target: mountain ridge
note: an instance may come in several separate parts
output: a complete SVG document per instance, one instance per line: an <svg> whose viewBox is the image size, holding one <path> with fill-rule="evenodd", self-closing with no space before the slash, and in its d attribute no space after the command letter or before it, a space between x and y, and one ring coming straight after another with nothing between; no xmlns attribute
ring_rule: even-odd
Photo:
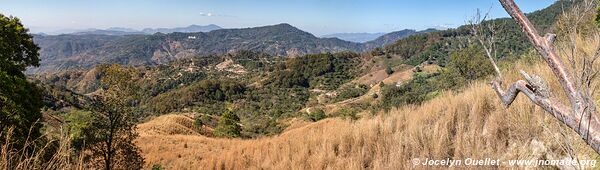
<svg viewBox="0 0 600 170"><path fill-rule="evenodd" d="M205 32L184 33L180 32L165 34L160 32L150 35L125 35L121 36L107 35L65 35L51 36L35 35L34 40L41 48L41 66L37 68L29 68L30 73L62 70L81 67L88 68L101 63L113 63L127 65L163 64L176 59L199 55L221 54L241 50L248 50L283 56L295 56L314 53L350 51L364 51L362 44L349 42L334 38L319 38L309 33L287 24L280 24L260 27L248 28L222 29Z"/></svg>
<svg viewBox="0 0 600 170"><path fill-rule="evenodd" d="M429 29L418 31L411 29L406 29L385 34L373 40L364 43L367 49L369 49L380 48L393 43L399 40L413 35L427 33L434 32L439 30L433 28L429 28Z"/></svg>
<svg viewBox="0 0 600 170"><path fill-rule="evenodd" d="M189 33L194 32L209 32L215 30L223 29L223 28L219 26L214 24L204 25L198 25L194 24L186 27L165 28L145 28L140 31L148 34L152 34L160 32L160 33L164 33L183 32Z"/></svg>
<svg viewBox="0 0 600 170"><path fill-rule="evenodd" d="M112 27L104 29L99 28L77 29L69 29L60 31L46 32L40 32L34 34L41 35L61 35L65 34L78 35L88 35L92 34L101 35L128 35L147 34L162 33L185 32L209 32L214 30L223 29L223 28L215 24L203 25L194 24L184 27L162 28L144 28L139 30L137 29L122 27Z"/></svg>
<svg viewBox="0 0 600 170"><path fill-rule="evenodd" d="M353 42L362 43L373 40L381 36L387 34L383 32L373 33L368 33L364 32L366 33L336 33L324 35L323 35L319 37L326 38L338 38L347 41Z"/></svg>

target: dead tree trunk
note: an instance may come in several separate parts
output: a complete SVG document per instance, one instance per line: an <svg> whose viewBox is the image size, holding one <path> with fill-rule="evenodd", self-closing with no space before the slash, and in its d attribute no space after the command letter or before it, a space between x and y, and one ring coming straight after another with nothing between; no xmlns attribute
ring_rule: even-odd
<svg viewBox="0 0 600 170"><path fill-rule="evenodd" d="M547 34L543 37L540 36L535 28L513 0L499 0L503 7L518 24L534 47L541 55L559 81L569 100L571 107L566 106L550 95L544 81L538 76L530 76L526 73L522 71L521 73L524 77L526 81L520 80L509 87L506 91L502 89L500 79L492 80L492 88L495 90L505 107L509 107L515 99L519 92L523 93L534 103L539 106L580 135L584 141L588 144L598 153L600 153L600 123L596 111L596 107L593 101L581 91L572 76L566 69L560 57L557 53L553 44L556 35L552 34Z"/></svg>

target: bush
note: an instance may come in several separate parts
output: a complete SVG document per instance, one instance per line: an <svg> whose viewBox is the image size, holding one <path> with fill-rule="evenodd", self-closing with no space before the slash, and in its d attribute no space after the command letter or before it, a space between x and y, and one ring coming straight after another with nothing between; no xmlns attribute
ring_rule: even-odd
<svg viewBox="0 0 600 170"><path fill-rule="evenodd" d="M376 48L371 51L371 55L374 56L380 56L385 54L382 48L378 47Z"/></svg>
<svg viewBox="0 0 600 170"><path fill-rule="evenodd" d="M154 170L162 170L165 169L161 166L163 165L158 164L154 164L151 169Z"/></svg>
<svg viewBox="0 0 600 170"><path fill-rule="evenodd" d="M342 109L338 111L335 115L336 115L344 119L346 119L357 120L358 118L357 113L358 111L352 108L342 108Z"/></svg>
<svg viewBox="0 0 600 170"><path fill-rule="evenodd" d="M203 126L210 126L214 127L215 125L211 116L207 114L203 114L199 116L198 116L195 118L193 123L196 128L201 128Z"/></svg>
<svg viewBox="0 0 600 170"><path fill-rule="evenodd" d="M389 66L387 66L385 70L385 72L389 75L393 74L394 72L394 70Z"/></svg>
<svg viewBox="0 0 600 170"><path fill-rule="evenodd" d="M193 123L194 127L199 129L200 128L205 124L201 121L201 119L200 118L196 118Z"/></svg>
<svg viewBox="0 0 600 170"><path fill-rule="evenodd" d="M327 117L327 116L323 110L321 109L316 108L314 109L310 109L311 112L308 113L308 116L311 121L315 122L323 119Z"/></svg>
<svg viewBox="0 0 600 170"><path fill-rule="evenodd" d="M368 92L368 87L365 85L360 85L357 87L345 87L340 89L338 94L335 99L336 102L341 101L348 99L359 97L363 95Z"/></svg>
<svg viewBox="0 0 600 170"><path fill-rule="evenodd" d="M413 70L413 72L418 73L423 71L421 67L422 66L416 66Z"/></svg>
<svg viewBox="0 0 600 170"><path fill-rule="evenodd" d="M435 83L436 83L436 78L440 75L436 74L425 75L423 74L415 74L412 80L400 86L392 85L386 85L382 87L381 94L383 98L382 100L381 107L388 110L393 107L398 107L403 105L412 104L419 104L433 97L432 95L438 88Z"/></svg>
<svg viewBox="0 0 600 170"><path fill-rule="evenodd" d="M200 122L204 125L207 125L214 126L213 119L210 115L204 114L199 117Z"/></svg>

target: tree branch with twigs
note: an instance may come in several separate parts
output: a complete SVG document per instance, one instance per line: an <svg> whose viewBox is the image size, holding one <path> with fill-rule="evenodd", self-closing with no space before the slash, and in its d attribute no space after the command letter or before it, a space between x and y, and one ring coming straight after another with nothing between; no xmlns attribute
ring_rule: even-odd
<svg viewBox="0 0 600 170"><path fill-rule="evenodd" d="M502 76L500 70L495 61L497 57L496 44L496 26L494 22L490 22L485 24L484 23L489 16L489 11L482 17L479 8L476 14L472 19L468 21L468 24L471 28L471 33L483 48L486 54L499 78L503 77Z"/></svg>
<svg viewBox="0 0 600 170"><path fill-rule="evenodd" d="M530 75L521 70L521 74L525 80L520 80L509 86L507 90L503 89L500 75L497 79L492 81L491 86L496 92L502 103L505 107L509 107L516 98L519 93L523 93L534 103L552 115L565 125L572 129L590 146L598 153L600 153L600 121L597 116L595 103L591 98L591 94L589 90L582 90L581 86L591 82L595 74L574 77L572 73L568 70L555 49L554 42L556 38L556 34L547 34L544 36L540 36L537 30L513 0L499 0L502 6L507 12L520 26L535 49L542 57L560 83L563 90L567 96L570 106L562 103L556 98L551 95L551 92L546 83L541 77L534 75ZM487 44L483 40L481 44ZM492 58L491 61L495 64ZM490 50L486 49L486 52ZM491 58L490 52L489 57Z"/></svg>

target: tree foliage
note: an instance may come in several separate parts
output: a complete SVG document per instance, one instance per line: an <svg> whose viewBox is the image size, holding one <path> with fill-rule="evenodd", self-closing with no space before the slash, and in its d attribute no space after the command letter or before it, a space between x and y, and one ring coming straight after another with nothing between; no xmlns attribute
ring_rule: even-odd
<svg viewBox="0 0 600 170"><path fill-rule="evenodd" d="M458 75L467 80L470 81L485 77L494 73L493 66L485 56L484 52L481 49L473 46L467 48L453 52L450 56L450 59L447 68L452 72L456 72Z"/></svg>
<svg viewBox="0 0 600 170"><path fill-rule="evenodd" d="M240 125L240 119L236 114L229 110L224 113L221 116L218 123L216 128L214 134L219 137L227 137L231 138L240 137L242 129Z"/></svg>
<svg viewBox="0 0 600 170"><path fill-rule="evenodd" d="M329 90L335 89L355 76L356 72L355 68L358 64L356 58L360 57L355 53L336 53L334 54L328 53L322 54L312 54L290 59L285 64L280 66L280 71L276 71L270 80L270 84L274 85L278 87L290 88L298 86L298 87L313 88L321 88Z"/></svg>
<svg viewBox="0 0 600 170"><path fill-rule="evenodd" d="M417 65L427 61L443 66L447 64L450 54L454 51L467 47L469 44L469 40L472 36L469 26L462 26L455 29L451 29L447 30L415 35L405 38L387 46L383 49L383 53L388 54L400 55L404 60L404 64ZM484 22L483 25L487 25L493 23L496 27L496 34L501 36L497 37L497 42L498 56L506 57L513 56L520 56L528 51L532 47L529 43L519 27L511 18L500 18ZM571 6L574 1L560 0L545 9L533 12L527 15L533 24L540 30L542 34L551 30L556 20L563 11Z"/></svg>
<svg viewBox="0 0 600 170"><path fill-rule="evenodd" d="M216 104L220 105L224 102L230 102L242 96L246 90L246 87L239 82L225 79L223 80L209 79L207 80L203 80L196 82L191 85L169 92L157 96L148 101L147 106L156 113L166 113L176 111L180 111L185 108L194 105L203 104L211 110L223 110L223 107L210 107L211 105Z"/></svg>
<svg viewBox="0 0 600 170"><path fill-rule="evenodd" d="M0 133L6 132L8 128L13 127L14 129L13 140L21 141L28 137L37 138L39 135L40 124L35 123L41 121L42 115L39 110L42 106L41 91L36 85L28 81L23 71L29 66L39 66L39 48L32 42L32 36L28 34L28 29L24 28L19 19L12 17L8 17L0 14ZM0 143L4 142L3 137L0 135Z"/></svg>
<svg viewBox="0 0 600 170"><path fill-rule="evenodd" d="M144 161L139 152L139 149L133 142L138 135L135 129L134 107L138 99L139 94L137 94L136 85L132 83L136 75L135 69L131 68L123 68L118 65L112 65L105 68L105 76L101 79L103 91L101 96L96 96L93 105L93 109L95 113L94 121L86 131L86 149L93 154L89 158L96 167L101 167L105 169L141 169L143 165Z"/></svg>

